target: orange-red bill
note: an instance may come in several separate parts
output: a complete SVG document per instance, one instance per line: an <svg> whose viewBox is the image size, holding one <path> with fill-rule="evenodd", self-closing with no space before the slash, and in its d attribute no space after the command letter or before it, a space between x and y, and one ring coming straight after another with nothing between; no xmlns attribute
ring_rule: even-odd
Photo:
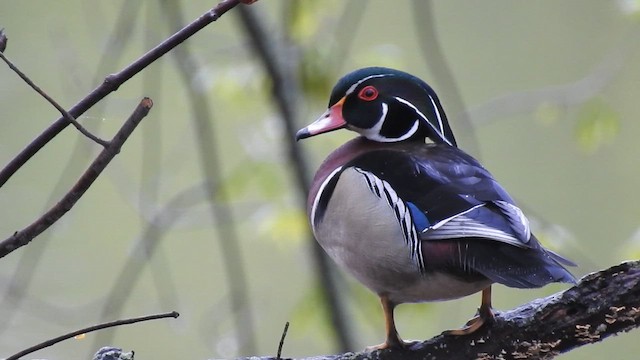
<svg viewBox="0 0 640 360"><path fill-rule="evenodd" d="M314 136L320 134L340 129L346 127L346 122L342 115L342 106L344 102L344 98L343 98L331 107L315 121L306 127L299 130L296 134L296 140L298 140Z"/></svg>

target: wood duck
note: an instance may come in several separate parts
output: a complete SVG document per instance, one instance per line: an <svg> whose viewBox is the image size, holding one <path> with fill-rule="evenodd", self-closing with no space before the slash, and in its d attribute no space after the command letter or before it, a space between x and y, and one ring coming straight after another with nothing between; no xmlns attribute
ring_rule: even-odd
<svg viewBox="0 0 640 360"><path fill-rule="evenodd" d="M308 199L308 212L315 237L330 257L380 298L386 320L386 342L373 348L402 347L406 345L396 331L393 310L397 304L455 299L482 291L482 300L477 316L460 329L446 332L451 335L470 334L493 319L491 300L491 283L498 283L517 288L537 288L552 282L575 283L575 278L562 265L575 266L573 262L543 247L531 232L528 220L503 188L479 162L458 148L437 94L422 80L405 72L381 67L371 67L354 71L341 78L332 90L327 111L296 134L297 140L344 128L362 135L341 146L327 157L315 175Z"/></svg>

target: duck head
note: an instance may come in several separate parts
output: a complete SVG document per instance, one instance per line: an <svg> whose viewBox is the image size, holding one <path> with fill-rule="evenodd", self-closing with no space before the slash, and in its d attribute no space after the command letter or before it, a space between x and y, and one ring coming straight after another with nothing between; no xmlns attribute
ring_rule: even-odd
<svg viewBox="0 0 640 360"><path fill-rule="evenodd" d="M354 131L370 140L379 142L424 141L428 138L434 142L456 146L456 142L437 95L430 86L420 79L402 71L381 67L368 67L351 72L340 79L332 90L327 111L311 124L296 133L297 140L344 128Z"/></svg>

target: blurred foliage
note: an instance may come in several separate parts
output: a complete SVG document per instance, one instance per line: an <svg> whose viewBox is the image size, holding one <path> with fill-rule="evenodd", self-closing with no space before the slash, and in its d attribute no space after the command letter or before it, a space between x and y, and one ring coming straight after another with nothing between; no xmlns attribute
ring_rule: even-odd
<svg viewBox="0 0 640 360"><path fill-rule="evenodd" d="M634 18L635 20L640 21L640 0L617 0L618 3L623 12Z"/></svg>
<svg viewBox="0 0 640 360"><path fill-rule="evenodd" d="M542 103L537 109L534 114L536 120L543 124L547 126L552 126L558 122L563 114L562 109L558 106L554 104L550 103Z"/></svg>
<svg viewBox="0 0 640 360"><path fill-rule="evenodd" d="M295 325L296 329L303 333L313 331L317 337L329 337L333 331L328 320L329 316L324 299L323 290L317 285L310 285L300 290L299 299L296 305L291 311L290 321L292 325Z"/></svg>
<svg viewBox="0 0 640 360"><path fill-rule="evenodd" d="M337 0L310 0L306 1L288 0L285 3L285 31L288 37L296 44L310 44L314 39L318 40L317 36L327 37L328 32L322 30L326 28L328 22L332 22L335 15L335 10L339 3Z"/></svg>
<svg viewBox="0 0 640 360"><path fill-rule="evenodd" d="M610 106L601 99L594 99L583 104L580 108L577 117L576 132L576 136L578 143L582 149L588 152L593 152L606 144L610 144L620 132L620 118L617 112Z"/></svg>
<svg viewBox="0 0 640 360"><path fill-rule="evenodd" d="M230 201L238 201L250 199L254 200L259 199L263 201L267 200L272 201L282 197L285 190L282 186L283 177L278 168L268 161L246 161L236 168L225 178L224 185Z"/></svg>
<svg viewBox="0 0 640 360"><path fill-rule="evenodd" d="M267 217L260 222L260 232L263 237L271 240L281 245L281 247L289 249L294 245L301 243L306 239L309 232L309 227L306 212L298 207L286 206L279 206L278 209L269 209Z"/></svg>
<svg viewBox="0 0 640 360"><path fill-rule="evenodd" d="M306 96L310 99L324 103L328 100L327 93L333 86L338 75L335 69L331 64L330 52L328 47L322 47L320 48L310 48L302 52L300 64L300 80L301 88Z"/></svg>
<svg viewBox="0 0 640 360"><path fill-rule="evenodd" d="M640 227L635 231L627 242L626 246L623 246L621 249L620 257L626 259L640 259Z"/></svg>

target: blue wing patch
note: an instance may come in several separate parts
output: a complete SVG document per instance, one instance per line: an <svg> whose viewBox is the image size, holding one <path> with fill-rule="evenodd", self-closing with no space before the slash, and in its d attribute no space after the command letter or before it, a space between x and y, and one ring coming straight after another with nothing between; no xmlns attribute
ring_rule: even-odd
<svg viewBox="0 0 640 360"><path fill-rule="evenodd" d="M412 219L415 226L418 232L422 232L428 228L432 225L429 221L425 214L414 204L410 202L405 202L411 214Z"/></svg>

